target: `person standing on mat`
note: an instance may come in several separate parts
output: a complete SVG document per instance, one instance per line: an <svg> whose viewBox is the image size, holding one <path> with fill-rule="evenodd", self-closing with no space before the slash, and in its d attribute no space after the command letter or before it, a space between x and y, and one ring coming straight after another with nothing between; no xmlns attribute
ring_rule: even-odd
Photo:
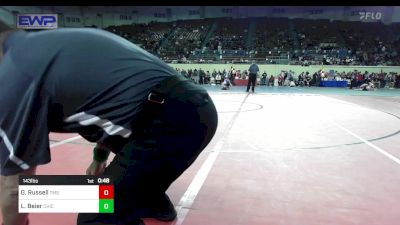
<svg viewBox="0 0 400 225"><path fill-rule="evenodd" d="M174 220L177 214L166 192L170 185L193 163L215 134L218 122L218 117L214 104L206 90L194 84L158 58L125 39L106 31L90 28L67 28L30 33L23 31L4 32L0 36L0 80L8 82L0 88L0 185L1 205L4 225L24 225L29 223L28 214L18 213L18 175L35 175L37 166L50 163L49 132L78 133L87 140L97 144L93 151L93 159L87 170L87 174L101 174L114 176L115 202L114 214L79 213L77 221L77 225L118 225L123 224L136 225L143 224L141 218L151 217L161 220ZM110 152L115 153L115 157L107 168L107 159Z"/></svg>
<svg viewBox="0 0 400 225"><path fill-rule="evenodd" d="M257 80L257 75L259 71L259 69L258 65L253 62L253 63L249 68L249 76L248 81L247 88L246 92L249 92L251 85L252 91L254 94L255 87Z"/></svg>

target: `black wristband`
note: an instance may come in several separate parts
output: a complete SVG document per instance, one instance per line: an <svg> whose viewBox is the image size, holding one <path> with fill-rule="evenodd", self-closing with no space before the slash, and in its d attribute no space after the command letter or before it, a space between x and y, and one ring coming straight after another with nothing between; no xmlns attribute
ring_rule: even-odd
<svg viewBox="0 0 400 225"><path fill-rule="evenodd" d="M93 151L93 159L99 162L102 162L107 160L110 153L111 152L107 149L98 147L99 146L96 146Z"/></svg>

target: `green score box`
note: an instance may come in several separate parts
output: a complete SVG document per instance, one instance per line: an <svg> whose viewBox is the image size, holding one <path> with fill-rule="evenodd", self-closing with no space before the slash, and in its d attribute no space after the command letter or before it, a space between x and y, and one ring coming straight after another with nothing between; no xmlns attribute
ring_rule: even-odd
<svg viewBox="0 0 400 225"><path fill-rule="evenodd" d="M114 213L114 200L112 199L100 199L99 202L99 213Z"/></svg>

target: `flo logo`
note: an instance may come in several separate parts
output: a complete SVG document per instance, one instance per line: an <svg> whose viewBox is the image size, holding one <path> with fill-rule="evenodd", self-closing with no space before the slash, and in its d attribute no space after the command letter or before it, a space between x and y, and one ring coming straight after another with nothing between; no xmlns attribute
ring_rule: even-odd
<svg viewBox="0 0 400 225"><path fill-rule="evenodd" d="M380 12L371 12L365 11L363 12L359 12L360 18L360 20L380 20L382 17L382 13Z"/></svg>

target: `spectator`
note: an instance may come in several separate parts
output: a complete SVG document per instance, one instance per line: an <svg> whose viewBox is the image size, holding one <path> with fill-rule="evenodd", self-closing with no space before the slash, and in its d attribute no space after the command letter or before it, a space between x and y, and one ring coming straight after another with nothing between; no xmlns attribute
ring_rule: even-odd
<svg viewBox="0 0 400 225"><path fill-rule="evenodd" d="M284 73L283 72L279 75L278 80L278 84L279 86L283 86L284 82Z"/></svg>
<svg viewBox="0 0 400 225"><path fill-rule="evenodd" d="M301 88L302 87L305 85L303 74L305 72L302 72L298 77L298 84Z"/></svg>
<svg viewBox="0 0 400 225"><path fill-rule="evenodd" d="M268 81L268 86L274 86L275 78L271 73L269 80Z"/></svg>
<svg viewBox="0 0 400 225"><path fill-rule="evenodd" d="M308 88L311 84L311 78L308 71L307 73L306 71L305 80L305 86L308 86Z"/></svg>
<svg viewBox="0 0 400 225"><path fill-rule="evenodd" d="M200 85L204 84L205 77L205 73L200 67L199 72L199 83Z"/></svg>
<svg viewBox="0 0 400 225"><path fill-rule="evenodd" d="M263 72L261 80L261 85L267 85L267 74L264 70L264 74Z"/></svg>
<svg viewBox="0 0 400 225"><path fill-rule="evenodd" d="M205 82L206 84L210 84L211 82L209 81L211 81L210 77L211 79L211 75L209 71L207 71L205 77Z"/></svg>
<svg viewBox="0 0 400 225"><path fill-rule="evenodd" d="M222 73L220 72L218 73L217 74L215 80L216 84L219 85L221 84L222 77Z"/></svg>
<svg viewBox="0 0 400 225"><path fill-rule="evenodd" d="M199 83L199 73L197 69L194 69L192 76L193 81L197 84Z"/></svg>
<svg viewBox="0 0 400 225"><path fill-rule="evenodd" d="M229 79L227 78L225 78L223 83L222 85L222 87L223 85L222 90L229 90L232 85Z"/></svg>
<svg viewBox="0 0 400 225"><path fill-rule="evenodd" d="M357 87L357 80L356 76L353 76L352 80L351 80L349 89L353 89L353 87Z"/></svg>

